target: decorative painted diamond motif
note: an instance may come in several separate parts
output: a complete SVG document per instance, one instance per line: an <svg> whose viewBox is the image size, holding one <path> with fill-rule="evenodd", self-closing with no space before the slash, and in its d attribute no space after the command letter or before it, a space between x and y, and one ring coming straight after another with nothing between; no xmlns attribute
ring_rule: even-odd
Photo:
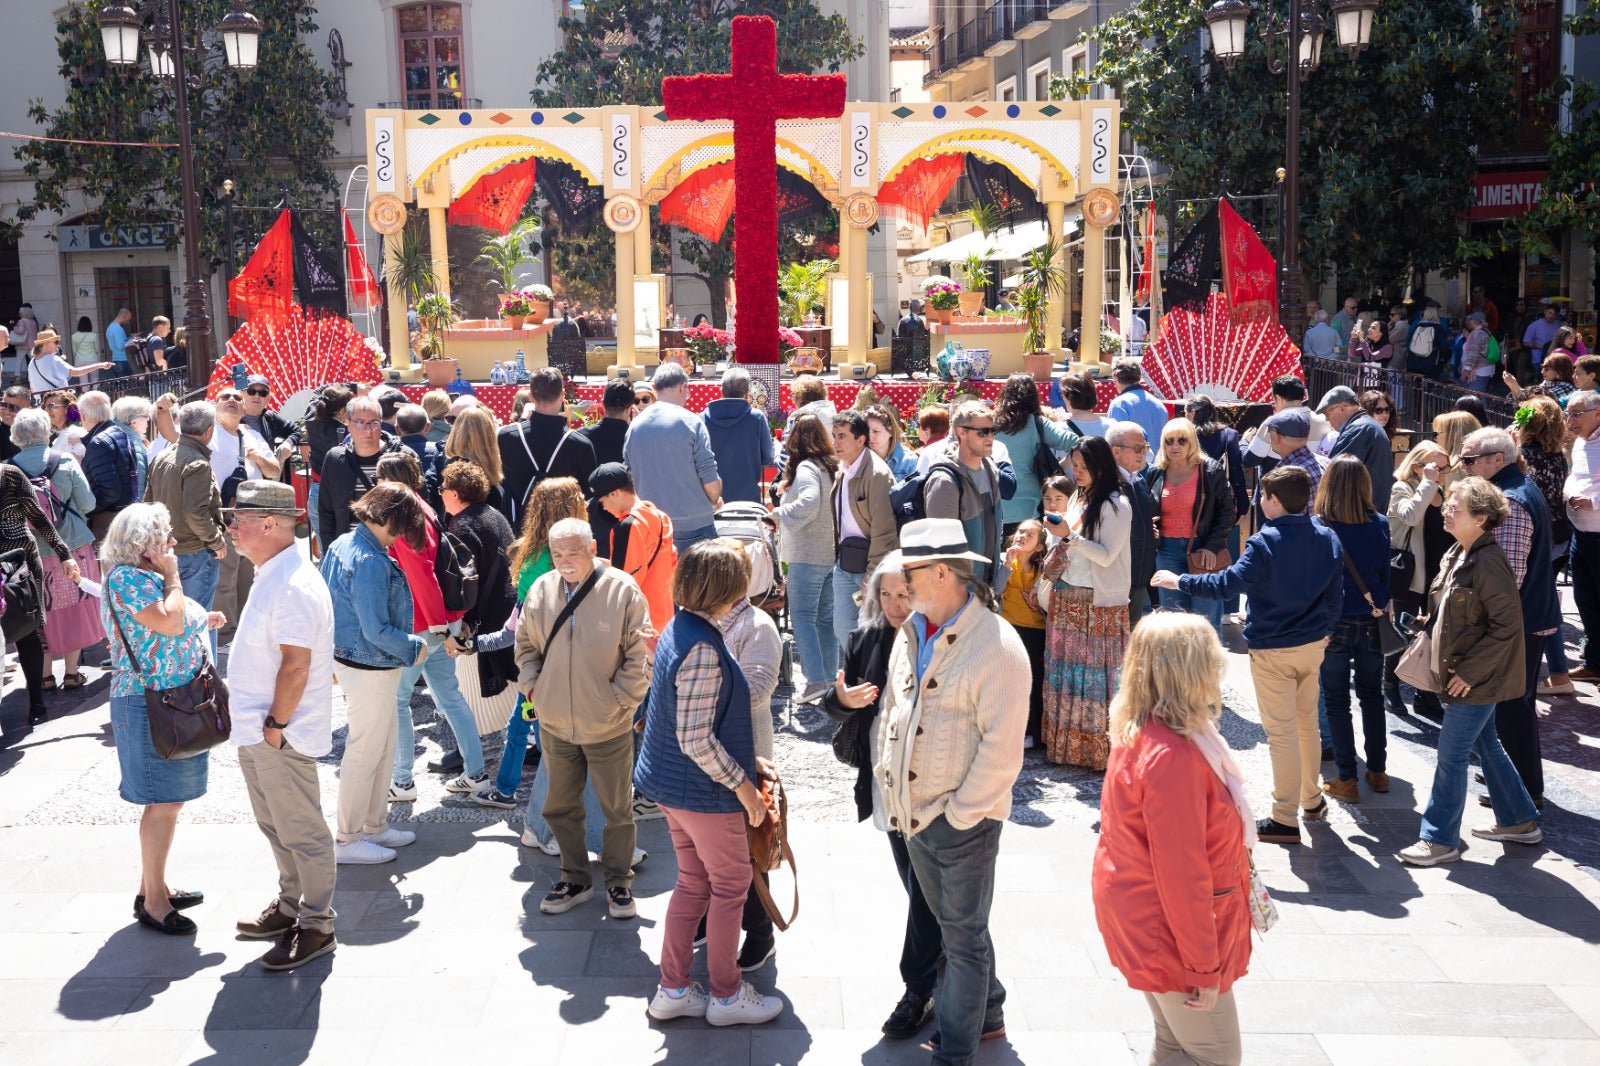
<svg viewBox="0 0 1600 1066"><path fill-rule="evenodd" d="M895 116L902 119L907 118L914 114L913 110L907 107L902 106L895 109L890 113Z"/></svg>
<svg viewBox="0 0 1600 1066"><path fill-rule="evenodd" d="M418 121L429 126L441 121L440 117L431 112L419 117Z"/></svg>
<svg viewBox="0 0 1600 1066"><path fill-rule="evenodd" d="M1051 117L1061 113L1061 109L1052 104L1048 104L1040 109L1041 114Z"/></svg>
<svg viewBox="0 0 1600 1066"><path fill-rule="evenodd" d="M668 114L663 110L662 110L655 113L654 118L659 121L668 121Z"/></svg>
<svg viewBox="0 0 1600 1066"><path fill-rule="evenodd" d="M965 110L965 113L974 118L983 116L987 113L986 109L978 106L974 106Z"/></svg>
<svg viewBox="0 0 1600 1066"><path fill-rule="evenodd" d="M504 125L506 122L512 121L513 117L507 114L502 111L490 116L490 120L498 124Z"/></svg>
<svg viewBox="0 0 1600 1066"><path fill-rule="evenodd" d="M572 111L561 117L570 124L575 124L583 121L584 116L576 111Z"/></svg>

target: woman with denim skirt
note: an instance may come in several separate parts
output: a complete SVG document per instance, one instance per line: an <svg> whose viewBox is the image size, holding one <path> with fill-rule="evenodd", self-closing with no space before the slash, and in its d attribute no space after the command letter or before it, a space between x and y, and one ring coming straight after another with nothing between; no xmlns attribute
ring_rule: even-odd
<svg viewBox="0 0 1600 1066"><path fill-rule="evenodd" d="M342 864L373 864L394 860L394 848L414 842L415 834L389 827L387 814L389 783L399 731L395 703L403 669L423 662L429 651L428 643L412 633L413 601L403 573L387 553L397 539L419 550L425 542L425 515L419 497L402 485L381 482L352 504L352 515L359 524L333 542L325 552L320 571L330 590L334 610L336 678L347 701L348 729L339 782L336 860Z"/></svg>
<svg viewBox="0 0 1600 1066"><path fill-rule="evenodd" d="M102 622L110 637L112 683L110 715L121 775L120 796L143 807L140 828L142 878L132 911L139 924L166 935L195 934L196 924L178 911L203 903L201 892L173 890L165 879L165 867L181 805L205 794L207 783L209 751L179 759L162 759L152 743L145 702L145 688L164 689L183 685L195 677L207 660L206 630L221 627L223 616L184 596L169 513L164 505L135 503L120 511L110 525L100 554L106 577L101 600Z"/></svg>
<svg viewBox="0 0 1600 1066"><path fill-rule="evenodd" d="M1437 743L1436 767L1417 842L1396 855L1403 862L1424 867L1460 860L1460 829L1468 787L1469 754L1479 758L1495 818L1495 825L1471 831L1477 839L1535 845L1543 839L1536 806L1496 733L1496 704L1523 695L1525 654L1519 586L1508 560L1492 533L1508 516L1510 505L1499 488L1483 478L1466 477L1450 488L1442 510L1445 527L1457 543L1446 553L1430 593L1431 672L1446 706Z"/></svg>
<svg viewBox="0 0 1600 1066"><path fill-rule="evenodd" d="M1367 782L1374 792L1388 793L1386 716L1382 690L1384 658L1375 611L1387 611L1390 602L1389 581L1391 548L1387 517L1376 513L1371 496L1371 478L1362 460L1352 455L1339 455L1328 465L1318 487L1313 514L1339 538L1346 563L1341 618L1324 650L1319 680L1328 715L1338 779L1322 783L1323 792L1346 803L1360 802L1350 696L1352 674L1361 711ZM1360 581L1349 571L1352 565Z"/></svg>

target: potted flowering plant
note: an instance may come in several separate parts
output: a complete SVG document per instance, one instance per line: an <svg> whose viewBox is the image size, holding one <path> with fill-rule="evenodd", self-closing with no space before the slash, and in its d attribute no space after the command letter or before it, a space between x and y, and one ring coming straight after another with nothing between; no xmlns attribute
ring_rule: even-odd
<svg viewBox="0 0 1600 1066"><path fill-rule="evenodd" d="M516 295L523 297L532 307L528 315L530 321L536 325L548 319L554 295L553 291L549 286L541 284L535 284L527 288L519 291Z"/></svg>
<svg viewBox="0 0 1600 1066"><path fill-rule="evenodd" d="M950 279L942 276L935 276L924 284L924 293L929 308L936 320L942 324L949 325L960 302L961 286Z"/></svg>
<svg viewBox="0 0 1600 1066"><path fill-rule="evenodd" d="M521 330L534 308L533 302L528 298L525 291L513 291L505 296L500 310L511 330Z"/></svg>
<svg viewBox="0 0 1600 1066"><path fill-rule="evenodd" d="M731 332L716 328L707 323L684 330L684 340L688 347L690 365L684 369L692 371L696 365L713 364L718 360L725 357L734 340L734 336Z"/></svg>

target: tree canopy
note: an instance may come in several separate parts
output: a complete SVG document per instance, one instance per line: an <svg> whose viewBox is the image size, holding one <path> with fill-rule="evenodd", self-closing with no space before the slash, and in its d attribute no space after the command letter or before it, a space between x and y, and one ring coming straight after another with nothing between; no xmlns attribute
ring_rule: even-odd
<svg viewBox="0 0 1600 1066"><path fill-rule="evenodd" d="M1508 42L1516 20L1513 5L1496 5L1475 19L1472 7L1457 0L1407 0L1382 6L1374 22L1370 47L1353 61L1338 48L1330 27L1317 71L1302 79L1300 164L1301 260L1308 278L1338 270L1341 290L1398 290L1418 271L1461 269L1465 253L1462 220L1473 199L1474 146L1503 132L1513 113ZM1282 45L1250 33L1245 53L1231 72L1202 50L1204 5L1193 0L1142 0L1103 24L1093 35L1102 47L1090 79L1119 87L1124 125L1152 156L1172 169L1167 194L1180 200L1216 196L1224 187L1233 194L1271 194L1277 190L1276 172L1285 158L1285 76L1271 72L1268 53L1282 57ZM1257 4L1254 32L1269 9L1282 25L1288 3Z"/></svg>
<svg viewBox="0 0 1600 1066"><path fill-rule="evenodd" d="M200 38L209 47L197 90L189 93L195 171L201 209L201 255L208 260L218 256L223 243L222 182L232 179L237 203L270 207L287 191L303 205L327 196L337 187L326 162L334 153L328 104L332 81L302 42L317 29L310 0L253 0L252 9L261 20L260 65L253 73L234 73L223 62L220 41L213 33ZM17 218L26 221L48 213L69 215L83 206L104 226L121 226L178 218L181 211L180 161L177 148L112 147L31 140L15 151L24 171L34 182L34 200L17 205ZM143 65L122 69L106 64L93 8L83 3L66 6L56 24L56 45L68 91L64 106L52 111L35 99L28 110L44 137L161 144L177 142L172 88ZM226 0L183 0L183 27L194 42L194 27L214 26L227 12ZM308 228L324 220L307 217ZM191 77L200 64L190 59Z"/></svg>

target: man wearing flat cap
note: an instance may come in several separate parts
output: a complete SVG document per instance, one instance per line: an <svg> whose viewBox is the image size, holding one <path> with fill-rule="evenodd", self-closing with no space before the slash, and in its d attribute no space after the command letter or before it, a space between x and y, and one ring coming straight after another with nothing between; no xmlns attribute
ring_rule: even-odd
<svg viewBox="0 0 1600 1066"><path fill-rule="evenodd" d="M1021 768L1031 673L1025 648L1010 624L989 608L992 592L973 567L990 559L970 549L963 523L951 517L909 521L900 531L901 568L914 610L894 642L876 730L874 773L890 828L904 835L916 881L941 929L947 964L938 1003L933 1063L969 1064L980 1040L1003 1036L1005 990L998 980L989 923L1001 829L1011 810L1012 788Z"/></svg>
<svg viewBox="0 0 1600 1066"><path fill-rule="evenodd" d="M316 567L295 546L297 522L302 519L291 485L269 480L246 480L239 485L235 506L222 511L237 552L256 566L256 577L241 614L228 665L232 721L230 740L237 748L253 812L271 848L279 870L279 893L257 918L236 923L240 936L278 941L260 962L269 971L289 970L335 950L333 898L336 866L333 836L321 809L316 760L331 750L332 720L333 612L330 594Z"/></svg>
<svg viewBox="0 0 1600 1066"><path fill-rule="evenodd" d="M1392 444L1386 432L1373 417L1361 408L1356 392L1348 386L1336 386L1325 393L1316 410L1327 418L1337 432L1337 436L1328 454L1330 460L1342 454L1351 454L1360 459L1367 468L1371 478L1373 499L1376 506L1386 507L1392 487L1395 462Z"/></svg>
<svg viewBox="0 0 1600 1066"><path fill-rule="evenodd" d="M1284 409L1269 417L1263 425L1261 434L1277 459L1274 469L1281 466L1293 466L1305 470L1310 481L1310 496L1303 513L1310 514L1320 480L1328 462L1326 458L1310 449L1308 438L1313 424L1310 412L1302 407ZM1258 480L1254 504L1259 514L1261 491Z"/></svg>

